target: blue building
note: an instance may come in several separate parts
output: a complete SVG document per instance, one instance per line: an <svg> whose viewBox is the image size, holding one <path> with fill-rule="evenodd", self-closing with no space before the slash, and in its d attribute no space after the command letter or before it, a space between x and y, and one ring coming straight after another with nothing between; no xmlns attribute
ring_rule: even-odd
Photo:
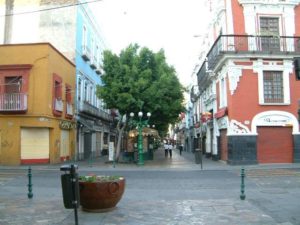
<svg viewBox="0 0 300 225"><path fill-rule="evenodd" d="M103 101L95 96L96 86L102 84L101 80L101 76L103 72L102 66L103 56L103 50L106 49L105 42L98 26L93 17L91 12L86 4L78 6L76 29L76 54L75 58L76 64L77 88L77 118L78 124L77 128L78 148L78 155L79 159L86 159L107 153L109 141L114 141L115 137L114 133L111 129L112 125L112 117L109 110L105 108Z"/></svg>
<svg viewBox="0 0 300 225"><path fill-rule="evenodd" d="M106 109L104 103L96 97L96 86L101 84L103 52L107 45L93 14L89 8L90 6L86 0L75 0L71 1L57 0L33 0L27 3L22 1L16 1L6 7L6 14L11 14L13 15L0 18L0 30L5 31L4 35L0 35L0 43L6 44L17 43L25 43L48 42L52 44L56 49L70 60L76 64L76 82L77 86L75 90L62 90L72 92L72 96L75 100L72 106L72 116L77 120L76 160L87 159L99 156L107 152L109 142L114 142L115 138L115 129L113 126L113 118L110 110ZM32 13L18 14L18 12L27 12L29 9L42 10L37 13ZM31 25L27 25L24 33L24 26L26 23Z"/></svg>

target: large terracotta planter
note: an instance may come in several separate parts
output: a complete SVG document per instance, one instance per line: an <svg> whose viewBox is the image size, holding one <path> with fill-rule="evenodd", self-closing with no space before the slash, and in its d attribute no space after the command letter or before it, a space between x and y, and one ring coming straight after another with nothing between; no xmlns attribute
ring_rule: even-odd
<svg viewBox="0 0 300 225"><path fill-rule="evenodd" d="M115 208L115 207L120 200L124 192L125 186L125 177L120 177L113 180L97 180L92 182L79 180L80 196L80 203L82 207L82 210L86 211L95 212L102 212L109 211Z"/></svg>

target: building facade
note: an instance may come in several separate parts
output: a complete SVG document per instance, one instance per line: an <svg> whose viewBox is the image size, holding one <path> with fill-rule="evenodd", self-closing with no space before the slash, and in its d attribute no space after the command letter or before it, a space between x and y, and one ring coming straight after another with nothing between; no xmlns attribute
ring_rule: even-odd
<svg viewBox="0 0 300 225"><path fill-rule="evenodd" d="M108 109L106 109L102 100L97 98L95 93L97 85L101 85L102 63L103 57L102 53L107 48L107 44L93 15L89 8L89 4L84 0L14 0L9 7L5 7L5 0L0 7L0 11L11 16L0 17L0 26L4 35L0 35L0 41L4 43L24 43L49 42L76 65L76 78L75 105L74 110L77 123L77 150L76 159L85 159L98 156L107 151L109 142L114 140L115 134L115 130L113 126L113 117ZM23 25L28 23L28 26Z"/></svg>
<svg viewBox="0 0 300 225"><path fill-rule="evenodd" d="M106 109L104 102L95 95L97 85L102 85L101 76L103 73L103 64L102 66L103 56L102 52L106 47L99 29L91 16L92 14L86 5L81 5L78 9L76 27L76 63L77 67L76 71L77 77L77 120L78 124L77 129L78 157L80 159L88 159L92 157L97 157L102 154L106 154L108 150L109 142L115 142L115 137L116 133L113 122L113 117L110 110Z"/></svg>
<svg viewBox="0 0 300 225"><path fill-rule="evenodd" d="M75 157L76 138L75 136L76 130L76 124L74 120L75 65L59 52L51 45L51 44L46 43L32 44L0 45L0 144L0 165L14 165L40 163L58 163Z"/></svg>
<svg viewBox="0 0 300 225"><path fill-rule="evenodd" d="M199 58L201 62L197 74L197 91L192 90L191 94L194 98L194 104L199 108L200 134L202 146L207 156L217 160L221 159L231 164L280 163L300 162L300 147L299 118L300 82L296 75L295 61L300 57L300 0L273 1L261 0L225 0L223 1L209 1L211 21L209 32L203 40L204 46L209 46L209 50L205 48Z"/></svg>

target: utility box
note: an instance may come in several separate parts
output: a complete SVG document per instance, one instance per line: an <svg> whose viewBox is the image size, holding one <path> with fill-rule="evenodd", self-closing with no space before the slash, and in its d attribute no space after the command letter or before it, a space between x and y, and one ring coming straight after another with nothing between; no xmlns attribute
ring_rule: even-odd
<svg viewBox="0 0 300 225"><path fill-rule="evenodd" d="M64 205L66 209L71 209L78 208L80 204L79 199L79 190L78 175L77 170L78 166L76 165L70 164L72 165L64 165L60 167L60 170L65 172L66 173L61 175L62 192Z"/></svg>

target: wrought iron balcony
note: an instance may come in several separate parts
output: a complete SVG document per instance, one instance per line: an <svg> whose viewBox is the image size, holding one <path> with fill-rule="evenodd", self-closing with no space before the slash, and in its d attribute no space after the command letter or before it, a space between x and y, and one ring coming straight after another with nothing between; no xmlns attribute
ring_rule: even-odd
<svg viewBox="0 0 300 225"><path fill-rule="evenodd" d="M104 74L103 73L103 67L101 63L98 63L96 70L96 73L100 75Z"/></svg>
<svg viewBox="0 0 300 225"><path fill-rule="evenodd" d="M219 59L223 54L233 53L238 54L246 53L247 54L266 54L264 55L277 54L300 53L300 37L286 36L256 36L248 35L250 36L242 35L221 35L215 42L207 55L208 70L213 70Z"/></svg>
<svg viewBox="0 0 300 225"><path fill-rule="evenodd" d="M54 104L54 109L57 111L62 112L63 110L63 102L61 98L56 98Z"/></svg>
<svg viewBox="0 0 300 225"><path fill-rule="evenodd" d="M269 57L273 55L279 56L296 54L300 54L300 37L292 36L265 36L243 35L220 35L214 43L207 55L207 60L202 65L197 75L198 77L198 86L201 93L209 81L209 76L208 71L213 71L222 58L227 55L248 55L250 54L255 57L260 56L265 56Z"/></svg>
<svg viewBox="0 0 300 225"><path fill-rule="evenodd" d="M23 112L27 110L27 93L4 93L0 94L0 112Z"/></svg>
<svg viewBox="0 0 300 225"><path fill-rule="evenodd" d="M85 61L89 61L91 56L91 53L89 47L86 45L82 45L82 57Z"/></svg>
<svg viewBox="0 0 300 225"><path fill-rule="evenodd" d="M97 58L94 56L92 56L90 62L90 66L92 69L96 69L98 63L97 62Z"/></svg>
<svg viewBox="0 0 300 225"><path fill-rule="evenodd" d="M81 112L97 117L110 121L112 121L112 116L108 113L103 110L100 109L85 101L80 101L79 104L79 112Z"/></svg>

